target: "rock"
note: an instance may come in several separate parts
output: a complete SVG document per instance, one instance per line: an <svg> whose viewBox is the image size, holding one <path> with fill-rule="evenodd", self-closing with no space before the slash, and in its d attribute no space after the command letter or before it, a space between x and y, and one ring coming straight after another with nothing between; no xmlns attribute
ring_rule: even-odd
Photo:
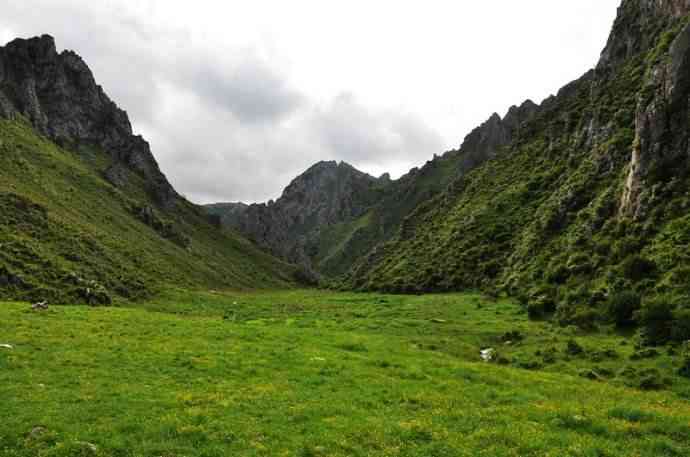
<svg viewBox="0 0 690 457"><path fill-rule="evenodd" d="M435 318L430 320L433 323L442 324L447 323L447 320Z"/></svg>
<svg viewBox="0 0 690 457"><path fill-rule="evenodd" d="M48 431L46 427L42 426L35 426L31 431L28 436L28 438L32 440L36 440L38 439Z"/></svg>
<svg viewBox="0 0 690 457"><path fill-rule="evenodd" d="M31 307L32 310L37 311L48 310L49 306L48 307L47 301L41 301L43 302L34 303Z"/></svg>
<svg viewBox="0 0 690 457"><path fill-rule="evenodd" d="M13 349L14 347L12 345L8 344L0 344L0 348L7 349Z"/></svg>
<svg viewBox="0 0 690 457"><path fill-rule="evenodd" d="M123 169L139 174L144 178L148 191L156 202L164 207L171 207L179 197L160 170L147 142L140 137L134 135L126 112L116 106L97 83L85 62L73 51L57 52L54 40L49 34L39 37L28 39L17 39L0 48L0 116L6 118L22 115L28 119L37 131L61 145L68 146L82 144L95 145L111 156L115 163L106 173L106 178L116 186L127 185L127 175Z"/></svg>
<svg viewBox="0 0 690 457"><path fill-rule="evenodd" d="M98 451L98 447L94 444L89 442L79 441L75 443L75 444L81 448L83 453L87 455L97 455Z"/></svg>
<svg viewBox="0 0 690 457"><path fill-rule="evenodd" d="M674 40L669 50L670 58L660 62L651 70L647 85L639 99L635 119L635 141L631 152L630 169L620 204L620 213L634 219L643 219L655 202L655 186L660 180L671 181L672 176L682 176L687 167L682 164L687 158L689 136L687 125L687 119L690 108L690 25L687 25ZM677 9L685 11L688 5L683 2L678 2ZM674 3L669 1L657 3L664 4Z"/></svg>
<svg viewBox="0 0 690 457"><path fill-rule="evenodd" d="M480 351L480 355L481 359L485 362L489 362L493 360L496 355L496 352L494 348L488 348Z"/></svg>
<svg viewBox="0 0 690 457"><path fill-rule="evenodd" d="M604 71L619 66L632 56L649 49L657 43L649 37L654 37L654 28L658 27L659 23L682 17L690 12L690 0L624 0L620 8L606 47L602 52L600 60L597 66L597 71Z"/></svg>

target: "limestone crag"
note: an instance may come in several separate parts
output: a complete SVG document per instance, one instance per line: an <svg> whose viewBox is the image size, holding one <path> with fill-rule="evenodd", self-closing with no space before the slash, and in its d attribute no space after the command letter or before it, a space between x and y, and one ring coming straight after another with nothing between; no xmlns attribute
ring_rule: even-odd
<svg viewBox="0 0 690 457"><path fill-rule="evenodd" d="M112 167L104 173L114 186L127 186L127 169L144 177L148 191L157 203L164 207L170 207L178 196L158 167L148 144L142 137L134 135L127 114L112 102L95 80L86 63L73 51L57 52L54 40L51 36L45 35L36 38L15 40L0 49L0 116L7 118L21 115L28 119L39 133L62 145L88 144L99 147L113 158Z"/></svg>

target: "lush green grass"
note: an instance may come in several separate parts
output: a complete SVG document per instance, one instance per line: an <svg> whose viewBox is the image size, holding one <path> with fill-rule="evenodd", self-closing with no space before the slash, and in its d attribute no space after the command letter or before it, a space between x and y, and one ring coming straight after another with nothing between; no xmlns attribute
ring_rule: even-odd
<svg viewBox="0 0 690 457"><path fill-rule="evenodd" d="M0 351L0 456L136 455L151 456L327 456L567 456L676 456L690 453L690 406L685 399L689 383L673 374L678 361L666 355L637 361L627 360L634 348L620 345L622 336L567 335L546 323L532 322L511 301L488 301L477 295L397 296L306 291L244 293L210 292L201 294L172 289L163 297L135 308L53 307L47 312L33 312L22 303L0 303L0 342L15 346ZM620 358L603 361L617 371L654 365L673 381L669 389L650 392L625 387L625 378L594 382L578 376L582 368L593 368L592 351L606 347L615 348ZM533 352L556 347L555 362L535 371L517 368L523 357L538 358ZM510 365L480 362L479 349L488 346L495 347ZM567 340L573 337L587 350L581 357L566 356ZM520 331L524 340L506 344L502 337L508 331Z"/></svg>
<svg viewBox="0 0 690 457"><path fill-rule="evenodd" d="M214 227L201 210L181 199L169 210L158 209L147 195L141 178L133 173L126 188L115 188L103 178L103 172L111 163L110 157L102 152L84 147L67 151L36 135L32 128L24 122L2 120L0 124L0 298L72 302L85 299L86 289L103 291L113 299L141 299L172 283L189 287L228 287L241 288L286 287L292 284L292 267L269 256L241 237ZM141 212L148 207L149 213Z"/></svg>

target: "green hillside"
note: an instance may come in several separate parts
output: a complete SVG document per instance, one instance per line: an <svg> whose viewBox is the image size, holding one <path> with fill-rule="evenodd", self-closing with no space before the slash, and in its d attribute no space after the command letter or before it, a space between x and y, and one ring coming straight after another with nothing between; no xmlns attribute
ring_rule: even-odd
<svg viewBox="0 0 690 457"><path fill-rule="evenodd" d="M266 288L285 287L292 284L292 267L271 257L237 235L214 226L199 208L181 199L164 211L151 202L143 179L134 172L128 172L128 186L118 189L103 178L103 173L112 163L112 157L96 148L79 147L74 151L57 147L54 143L39 137L29 125L21 120L1 120L0 125L0 281L2 297L36 301L108 303L118 299L141 299L172 284L203 288Z"/></svg>
<svg viewBox="0 0 690 457"><path fill-rule="evenodd" d="M535 317L555 312L560 323L593 326L600 320L615 319L621 325L647 322L650 340L690 339L687 305L690 301L690 259L687 255L690 210L687 150L688 138L688 64L690 32L687 15L645 14L639 2L627 1L623 5L607 49L616 50L629 41L639 47L629 47L628 53L609 58L606 51L599 66L543 103L534 117L523 124L517 137L494 158L454 181L443 193L421 204L402 224L395 238L359 261L344 283L349 287L404 292L442 291L481 288L496 293L504 291L519 297Z"/></svg>

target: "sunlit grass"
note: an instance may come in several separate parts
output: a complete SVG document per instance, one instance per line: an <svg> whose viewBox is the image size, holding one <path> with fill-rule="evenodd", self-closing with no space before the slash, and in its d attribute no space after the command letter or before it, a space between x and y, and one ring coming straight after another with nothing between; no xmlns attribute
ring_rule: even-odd
<svg viewBox="0 0 690 457"><path fill-rule="evenodd" d="M11 343L15 349L0 351L0 456L70 456L75 455L162 456L367 456L686 455L690 450L690 405L679 396L685 381L676 377L671 391L645 392L625 387L616 381L589 381L576 375L588 359L566 360L562 350L569 335L558 339L548 324L531 322L509 301L488 302L477 295L395 296L304 291L253 293L191 293L180 290L137 308L52 307L48 312L30 312L27 304L7 303L0 305L0 343ZM537 370L518 369L511 360L533 352L547 340L558 348L558 365ZM479 348L492 345L511 362L506 366L479 362ZM584 348L618 343L621 337L577 335ZM524 341L506 346L500 336L516 329L524 335ZM628 365L624 352L634 349L620 346L618 365ZM674 363L666 358L658 362L640 361L635 363Z"/></svg>

